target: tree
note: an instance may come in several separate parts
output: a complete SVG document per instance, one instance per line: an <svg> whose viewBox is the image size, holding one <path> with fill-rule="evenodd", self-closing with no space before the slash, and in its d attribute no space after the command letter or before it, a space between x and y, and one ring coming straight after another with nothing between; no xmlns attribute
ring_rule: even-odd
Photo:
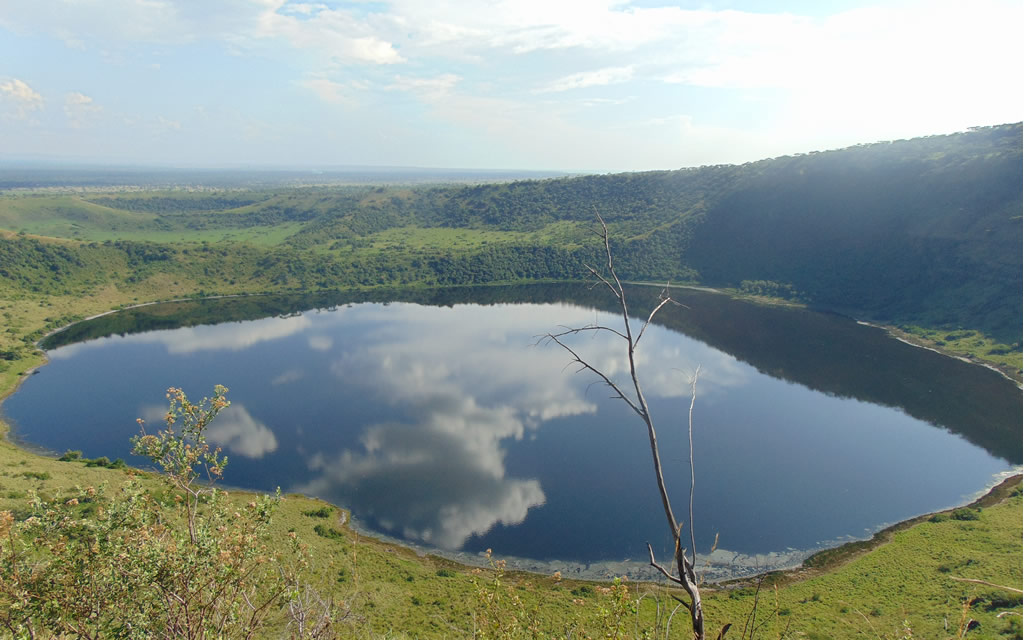
<svg viewBox="0 0 1024 640"><path fill-rule="evenodd" d="M70 496L34 497L27 517L17 522L11 511L0 512L0 625L14 638L52 637L114 638L259 638L271 617L281 615L290 598L294 601L298 583L294 567L306 561L299 543L292 537L289 545L273 545L267 531L278 499L266 495L240 503L212 487L227 461L205 443L204 429L228 403L224 396L228 389L217 386L214 398L192 404L180 389L169 389L165 430L135 438L135 452L146 455L163 469L169 492L151 492L134 479L112 495L102 487L80 489ZM311 637L324 628L322 614L316 624L296 630ZM197 482L203 469L211 485ZM309 607L301 600L298 608L308 612Z"/></svg>
<svg viewBox="0 0 1024 640"><path fill-rule="evenodd" d="M667 286L661 293L659 301L635 336L630 320L626 292L614 268L608 228L602 217L598 214L600 229L597 233L603 242L606 259L605 275L587 264L590 274L610 290L617 300L623 323L622 330L609 326L591 325L566 329L560 332L546 334L542 339L556 344L567 352L581 371L589 371L614 391L614 397L623 401L644 422L649 440L655 477L667 522L674 544L674 573L657 562L653 549L648 542L650 564L668 579L685 589L688 600L678 599L689 610L694 637L698 640L706 640L705 622L699 586L695 570L696 559L693 529L693 410L699 366L691 382L691 402L689 416L691 481L688 522L690 527L690 557L683 545L683 523L676 519L664 479L654 420L644 395L636 365L635 354L641 339L657 313L667 305L681 306L669 296ZM606 332L623 339L627 358L631 390L626 390L605 373L586 360L564 340L568 337L585 332ZM724 637L730 625L724 625L718 636L719 640Z"/></svg>
<svg viewBox="0 0 1024 640"><path fill-rule="evenodd" d="M206 441L205 430L221 411L231 405L226 398L227 388L221 385L215 385L213 399L204 398L197 404L189 401L183 390L172 387L167 390L166 396L169 401L169 407L164 419L166 428L155 435L146 433L144 420L138 419L142 435L131 438L133 453L146 457L162 468L169 483L183 493L189 536L193 545L197 542L196 518L201 498L214 494L213 484L221 477L228 461L225 456L220 456L220 448L212 449ZM196 484L201 474L197 467L203 468L209 484ZM175 433L174 428L179 420L181 424L181 433Z"/></svg>

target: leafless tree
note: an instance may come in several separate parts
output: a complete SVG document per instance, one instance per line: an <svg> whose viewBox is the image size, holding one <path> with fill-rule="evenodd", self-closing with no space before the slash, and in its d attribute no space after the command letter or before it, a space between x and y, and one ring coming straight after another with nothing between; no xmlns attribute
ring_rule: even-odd
<svg viewBox="0 0 1024 640"><path fill-rule="evenodd" d="M598 214L600 229L597 233L603 241L607 264L604 273L586 264L588 270L597 280L596 286L605 285L616 298L622 318L623 329L595 324L547 334L541 338L541 342L554 342L570 355L579 372L588 371L595 375L614 392L612 397L622 400L638 415L647 429L656 480L668 526L674 542L674 567L667 569L657 561L652 546L648 543L650 564L670 581L681 586L687 594L687 599L678 598L690 614L694 638L705 640L705 622L699 586L695 569L696 559L693 529L693 407L696 397L697 370L691 383L691 402L689 416L691 485L689 506L690 548L689 558L682 542L684 524L676 519L665 483L654 421L643 393L636 365L636 349L656 314L667 305L680 305L669 296L668 286L662 291L657 304L650 313L638 332L634 336L625 290L614 268L608 228L602 217ZM623 339L626 349L630 381L627 385L620 385L585 359L565 341L567 337L587 332L606 332ZM719 632L718 638L724 638L728 625Z"/></svg>

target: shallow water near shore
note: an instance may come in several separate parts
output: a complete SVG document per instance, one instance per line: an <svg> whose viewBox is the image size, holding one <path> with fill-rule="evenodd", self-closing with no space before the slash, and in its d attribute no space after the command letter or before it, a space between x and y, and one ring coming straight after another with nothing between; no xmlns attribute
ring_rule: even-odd
<svg viewBox="0 0 1024 640"><path fill-rule="evenodd" d="M562 325L615 324L608 300L577 286L541 286L469 290L175 303L106 316L72 328L49 352L50 361L2 406L18 438L56 452L79 449L88 457L130 458L128 438L137 433L136 416L159 428L168 386L183 386L194 400L225 383L233 405L218 418L208 434L231 458L225 477L232 486L310 494L350 508L361 529L470 560L489 547L527 569L600 577L645 571L647 541L665 558L672 553L642 424L590 376L573 373L564 352L535 338ZM645 391L656 418L666 476L678 512L684 512L690 484L685 422L691 374L701 364L694 427L697 549L706 553L719 535L707 577L792 566L813 550L869 535L885 525L966 502L1020 463L1020 398L1016 386L987 370L900 343L849 319L798 310L760 307L692 290L679 294L689 309L670 309L645 336L639 352ZM573 343L588 360L622 380L624 359L618 341L587 337ZM650 291L637 288L634 308L640 311Z"/></svg>

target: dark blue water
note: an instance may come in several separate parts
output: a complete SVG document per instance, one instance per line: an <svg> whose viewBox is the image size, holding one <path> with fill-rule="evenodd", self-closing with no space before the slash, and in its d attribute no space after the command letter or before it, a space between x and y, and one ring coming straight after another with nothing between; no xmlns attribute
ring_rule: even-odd
<svg viewBox="0 0 1024 640"><path fill-rule="evenodd" d="M656 489L645 430L636 416L585 373L575 374L566 354L555 346L536 346L536 336L564 325L615 324L613 314L567 303L432 306L406 303L363 303L292 315L101 338L51 350L50 361L3 405L18 438L56 452L79 448L88 457L130 458L128 438L137 433L136 416L158 428L165 409L164 389L181 385L193 399L210 394L215 383L229 386L232 406L217 419L208 435L230 455L225 482L234 486L311 494L345 506L368 528L434 547L477 551L490 547L512 556L582 562L644 558L647 541L669 554L667 528ZM804 338L838 350L871 351L866 345L884 344L894 362L875 362L865 371L896 371L906 388L907 407L879 405L854 381L848 394L834 386L814 391L815 380L843 379L827 368L832 355L797 367L768 354L728 353L674 330L653 325L638 352L645 390L658 426L661 450L678 515L684 515L690 482L686 430L690 374L701 365L695 414L697 545L705 552L719 533L719 547L747 555L811 548L850 537L862 537L888 523L965 502L1019 462L1018 452L974 445L967 438L985 443L984 433L960 433L956 415L945 425L925 412L914 394L947 395L954 389L991 385L995 396L1008 396L1002 416L979 416L979 422L1006 421L1000 428L1019 429L1019 391L994 376L967 383L952 378L991 373L969 366L939 372L925 354L844 319L792 311L825 324ZM626 383L623 353L617 340L584 335L572 343L594 364ZM759 327L783 312L728 303L753 315L769 313ZM714 333L714 320L693 334Z"/></svg>

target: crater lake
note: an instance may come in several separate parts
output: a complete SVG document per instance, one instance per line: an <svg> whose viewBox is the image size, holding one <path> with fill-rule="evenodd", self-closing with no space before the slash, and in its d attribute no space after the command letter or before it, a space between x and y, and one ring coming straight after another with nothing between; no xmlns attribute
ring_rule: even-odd
<svg viewBox="0 0 1024 640"><path fill-rule="evenodd" d="M352 292L185 301L133 308L74 325L44 341L50 362L28 379L1 407L19 443L58 454L70 449L146 466L128 453L141 416L151 432L163 427L167 387L181 386L194 401L225 384L232 405L215 420L207 436L229 456L224 484L250 489L310 494L350 509L357 527L410 545L472 562L488 547L520 568L595 576L646 576L647 542L665 559L672 549L655 482L645 425L592 374L577 371L566 352L537 338L566 326L622 326L609 293L571 284L429 290ZM800 309L752 304L714 293L678 288L672 295L685 306L663 308L638 348L639 374L658 432L666 478L677 513L685 513L691 484L687 426L691 375L701 365L694 414L695 529L698 553L711 579L794 565L813 551L867 536L890 523L965 503L1021 466L1021 409L1019 387L996 372L891 339L884 331L843 317ZM613 335L577 335L571 344L581 356L619 381L627 381L624 343ZM658 288L629 288L637 328L657 301Z"/></svg>

